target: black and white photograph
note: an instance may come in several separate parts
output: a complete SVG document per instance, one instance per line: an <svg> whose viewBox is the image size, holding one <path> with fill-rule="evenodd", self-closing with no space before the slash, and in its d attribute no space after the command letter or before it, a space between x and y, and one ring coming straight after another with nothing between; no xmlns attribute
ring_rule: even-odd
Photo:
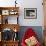
<svg viewBox="0 0 46 46"><path fill-rule="evenodd" d="M24 18L27 19L36 19L37 17L37 8L24 8Z"/></svg>

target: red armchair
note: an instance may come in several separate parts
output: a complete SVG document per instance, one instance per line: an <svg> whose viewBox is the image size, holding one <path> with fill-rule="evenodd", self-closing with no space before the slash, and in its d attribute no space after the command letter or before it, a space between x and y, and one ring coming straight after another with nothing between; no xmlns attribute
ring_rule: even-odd
<svg viewBox="0 0 46 46"><path fill-rule="evenodd" d="M25 33L24 37L22 38L21 46L41 46L40 42L37 40L37 36L36 34L32 28L27 29L27 31ZM35 41L35 44L34 45L31 45L31 42L28 41L32 41L32 44L33 44L34 41ZM33 42L32 39L35 39ZM28 45L28 42L30 45ZM29 39L31 39L29 40Z"/></svg>

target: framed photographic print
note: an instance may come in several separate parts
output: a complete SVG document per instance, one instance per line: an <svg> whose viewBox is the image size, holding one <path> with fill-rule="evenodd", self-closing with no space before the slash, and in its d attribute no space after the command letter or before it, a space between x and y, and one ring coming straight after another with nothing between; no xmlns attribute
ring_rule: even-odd
<svg viewBox="0 0 46 46"><path fill-rule="evenodd" d="M24 18L27 19L36 19L37 17L37 8L24 8Z"/></svg>
<svg viewBox="0 0 46 46"><path fill-rule="evenodd" d="M2 10L2 15L9 15L9 10Z"/></svg>

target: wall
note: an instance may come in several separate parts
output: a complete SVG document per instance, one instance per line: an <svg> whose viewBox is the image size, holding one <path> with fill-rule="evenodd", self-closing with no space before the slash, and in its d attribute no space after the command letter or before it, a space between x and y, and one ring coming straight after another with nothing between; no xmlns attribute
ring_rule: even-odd
<svg viewBox="0 0 46 46"><path fill-rule="evenodd" d="M18 0L17 1L18 5L16 5L20 7L19 12L19 16L20 14L19 19L19 24L22 26L43 26L43 11L42 0L20 0L22 1ZM37 19L24 19L24 8L37 8ZM9 6L7 7L11 6L15 6L15 5L14 1L16 0L8 0L10 1L6 0L0 0L0 6L4 7L5 5L5 7ZM11 18L13 17L8 17ZM10 19L9 18L9 20L10 20Z"/></svg>
<svg viewBox="0 0 46 46"><path fill-rule="evenodd" d="M19 19L22 26L43 26L43 6L42 6L42 0L24 0L24 2L22 2L22 4L21 4L21 8L20 8L21 11L20 11L20 17ZM24 8L37 8L37 19L24 19ZM25 4L23 5L23 3ZM20 20L21 17L21 20ZM21 10L22 9L22 10Z"/></svg>

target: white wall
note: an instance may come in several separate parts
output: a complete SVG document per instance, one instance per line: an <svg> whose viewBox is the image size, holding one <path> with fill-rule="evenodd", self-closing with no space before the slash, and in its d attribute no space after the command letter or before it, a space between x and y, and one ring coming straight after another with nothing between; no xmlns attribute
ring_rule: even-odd
<svg viewBox="0 0 46 46"><path fill-rule="evenodd" d="M19 12L19 16L20 14L19 19L19 24L22 26L43 26L43 11L42 0L23 0L19 1L21 0L17 0L18 4L19 8L20 6ZM24 8L37 8L37 19L24 19ZM4 7L5 5L5 7L10 6L15 6L15 5L14 1L16 0L9 0L10 1L6 0L0 0L0 6Z"/></svg>
<svg viewBox="0 0 46 46"><path fill-rule="evenodd" d="M21 20L19 19L22 26L24 25L25 27L25 25L28 26L43 26L43 11L42 0L24 0L24 3L20 5L22 5L21 7L22 11L21 9L20 14L21 12L20 16ZM24 8L37 8L37 19L24 19ZM24 4L24 5L23 6L23 4Z"/></svg>

